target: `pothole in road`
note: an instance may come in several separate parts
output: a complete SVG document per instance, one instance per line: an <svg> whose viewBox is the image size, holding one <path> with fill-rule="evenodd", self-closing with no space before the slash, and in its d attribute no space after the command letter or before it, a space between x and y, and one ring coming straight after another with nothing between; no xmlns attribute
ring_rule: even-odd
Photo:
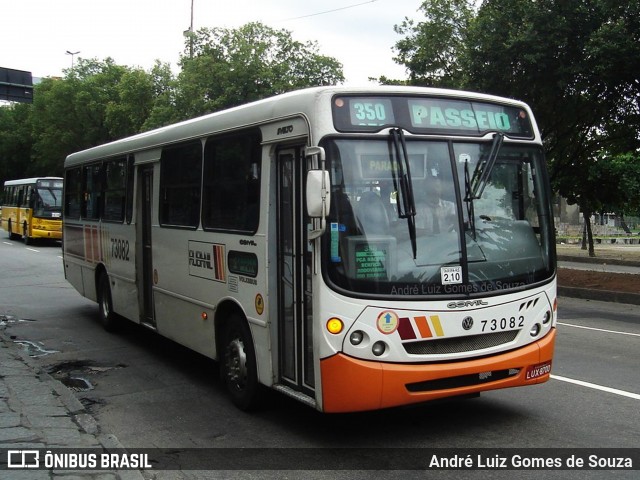
<svg viewBox="0 0 640 480"><path fill-rule="evenodd" d="M127 367L123 364L119 364L114 366L99 366L90 361L84 360L76 360L60 363L49 367L48 372L51 376L55 378L72 390L79 392L84 392L92 390L95 388L93 384L86 376L93 375L106 372L110 370Z"/></svg>
<svg viewBox="0 0 640 480"><path fill-rule="evenodd" d="M94 386L87 379L80 377L67 377L60 380L64 385L73 390L79 392L84 392L88 391L93 390Z"/></svg>

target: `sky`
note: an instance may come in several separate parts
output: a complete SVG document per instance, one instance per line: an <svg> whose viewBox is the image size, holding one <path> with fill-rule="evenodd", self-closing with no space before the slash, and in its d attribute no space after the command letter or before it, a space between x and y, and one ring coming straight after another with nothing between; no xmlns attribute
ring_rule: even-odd
<svg viewBox="0 0 640 480"><path fill-rule="evenodd" d="M0 0L0 67L29 71L36 77L59 76L79 58L102 60L110 56L117 64L149 70L156 60L171 64L174 72L178 72L177 62L184 49L183 32L190 27L192 0ZM236 28L249 22L259 21L270 27L290 31L295 41L317 41L319 54L335 57L342 64L347 86L368 84L368 78L382 76L403 79L407 76L404 68L393 61L393 46L401 37L394 32L394 25L400 24L406 17L418 20L425 18L417 11L423 0L193 0L193 29L215 27Z"/></svg>

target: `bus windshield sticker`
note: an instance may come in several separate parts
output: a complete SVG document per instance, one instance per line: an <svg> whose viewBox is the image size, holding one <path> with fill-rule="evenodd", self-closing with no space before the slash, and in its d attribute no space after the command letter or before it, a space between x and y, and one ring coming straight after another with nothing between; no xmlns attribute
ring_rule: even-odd
<svg viewBox="0 0 640 480"><path fill-rule="evenodd" d="M387 266L388 246L381 243L376 244L362 243L356 246L355 253L356 279L387 278Z"/></svg>
<svg viewBox="0 0 640 480"><path fill-rule="evenodd" d="M256 254L248 252L244 252L231 250L228 254L228 266L231 273L255 278L258 273L258 258Z"/></svg>
<svg viewBox="0 0 640 480"><path fill-rule="evenodd" d="M443 285L460 284L462 283L462 266L446 266L441 268L441 282Z"/></svg>
<svg viewBox="0 0 640 480"><path fill-rule="evenodd" d="M342 261L339 252L339 232L346 230L345 226L336 222L332 222L330 227L331 243L331 254L330 252L331 261L335 263L339 263Z"/></svg>

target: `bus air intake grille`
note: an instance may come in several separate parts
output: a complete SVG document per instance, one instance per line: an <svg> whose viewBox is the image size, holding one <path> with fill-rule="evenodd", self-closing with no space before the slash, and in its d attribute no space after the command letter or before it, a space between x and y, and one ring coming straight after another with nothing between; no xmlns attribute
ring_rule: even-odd
<svg viewBox="0 0 640 480"><path fill-rule="evenodd" d="M417 342L405 343L403 345L408 354L419 355L436 355L467 352L489 348L505 344L514 340L517 336L520 330L511 330L507 331L468 336L421 341Z"/></svg>

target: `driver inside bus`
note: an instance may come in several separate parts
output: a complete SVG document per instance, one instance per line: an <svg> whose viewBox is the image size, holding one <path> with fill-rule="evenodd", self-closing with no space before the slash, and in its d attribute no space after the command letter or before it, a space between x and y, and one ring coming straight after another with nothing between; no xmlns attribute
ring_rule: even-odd
<svg viewBox="0 0 640 480"><path fill-rule="evenodd" d="M442 180L437 174L432 174L421 187L416 189L415 193L416 201L416 227L421 229L428 234L436 234L443 233L455 230L457 223L455 203L444 198Z"/></svg>

